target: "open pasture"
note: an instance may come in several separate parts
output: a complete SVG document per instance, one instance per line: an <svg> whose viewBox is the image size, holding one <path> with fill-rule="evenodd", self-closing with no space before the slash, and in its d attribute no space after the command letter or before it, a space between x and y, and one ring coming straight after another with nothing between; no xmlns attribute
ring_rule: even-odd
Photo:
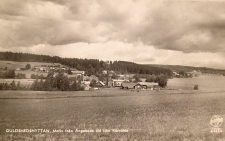
<svg viewBox="0 0 225 141"><path fill-rule="evenodd" d="M215 140L223 138L223 134L210 133L211 127L210 120L213 115L219 115L225 118L225 92L221 92L187 91L183 91L179 93L175 91L143 91L139 92L113 89L105 89L101 90L84 92L52 92L8 91L3 91L0 95L0 134L1 132L0 140L87 140L154 140L180 140ZM49 129L51 133L6 133L6 129ZM61 130L70 129L74 131L87 129L92 130L101 129L101 132L87 133L81 133L77 132L69 133L53 133L53 129ZM128 132L112 132L113 129L128 130ZM110 132L103 132L103 129L109 129ZM223 123L221 127L224 132L225 127Z"/></svg>

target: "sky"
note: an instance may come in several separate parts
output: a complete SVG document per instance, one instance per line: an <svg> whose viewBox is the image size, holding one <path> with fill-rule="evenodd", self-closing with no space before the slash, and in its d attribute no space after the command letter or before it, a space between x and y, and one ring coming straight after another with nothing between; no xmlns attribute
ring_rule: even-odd
<svg viewBox="0 0 225 141"><path fill-rule="evenodd" d="M128 61L143 64L150 64L179 65L225 69L225 38L225 1L221 0L34 0L25 0L21 1L15 0L0 0L0 51L6 51L30 53L64 57L71 58L79 58L98 59L106 61L109 60L115 61L116 60Z"/></svg>

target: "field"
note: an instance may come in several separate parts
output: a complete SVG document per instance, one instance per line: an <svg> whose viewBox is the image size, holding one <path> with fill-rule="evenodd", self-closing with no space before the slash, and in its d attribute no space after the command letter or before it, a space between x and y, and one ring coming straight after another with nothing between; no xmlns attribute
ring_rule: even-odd
<svg viewBox="0 0 225 141"><path fill-rule="evenodd" d="M23 62L9 61L2 61L1 59L0 64L0 68L5 68L6 66L9 70L10 69L25 68L26 64L30 64L32 68L34 66L48 65L52 65L53 63L38 62ZM57 64L59 63L54 63Z"/></svg>
<svg viewBox="0 0 225 141"><path fill-rule="evenodd" d="M178 140L176 141L185 140L205 140L212 141L224 138L224 134L214 133L210 133L211 128L210 120L213 115L219 115L225 117L225 91L193 91L189 90L175 91L171 90L155 91L139 91L141 92L115 89L101 89L103 90L76 92L42 92L20 91L1 91L0 96L0 140L50 140L54 141L59 140L135 140L139 141L148 140L157 141ZM50 133L43 133L39 132L31 133L6 132L7 129L48 129ZM95 131L93 132L80 133L78 130L84 130ZM74 131L71 133L65 133L66 128ZM59 133L52 132L55 129L64 131ZM223 123L221 127L224 132L225 128ZM108 129L108 133L104 130L102 129ZM119 130L122 132L117 132Z"/></svg>

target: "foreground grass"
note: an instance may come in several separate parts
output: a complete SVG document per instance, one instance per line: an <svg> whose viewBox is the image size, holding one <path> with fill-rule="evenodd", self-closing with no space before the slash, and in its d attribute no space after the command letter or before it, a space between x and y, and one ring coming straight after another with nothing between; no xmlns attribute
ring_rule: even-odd
<svg viewBox="0 0 225 141"><path fill-rule="evenodd" d="M214 134L210 133L211 127L209 123L210 119L213 115L219 115L225 118L225 93L203 93L191 92L173 93L167 91L159 92L149 91L138 92L134 92L118 90L101 90L103 91L81 92L74 93L68 92L29 92L4 92L0 94L0 114L0 140L86 140L159 140L207 140L211 141L223 138L223 134ZM51 131L54 129L70 129L75 131L77 129L110 129L125 129L129 132L117 133L113 132L85 133L14 133L6 133L6 129L50 129ZM27 97L31 99L19 99L17 94L25 98ZM223 132L225 130L224 125L222 125Z"/></svg>

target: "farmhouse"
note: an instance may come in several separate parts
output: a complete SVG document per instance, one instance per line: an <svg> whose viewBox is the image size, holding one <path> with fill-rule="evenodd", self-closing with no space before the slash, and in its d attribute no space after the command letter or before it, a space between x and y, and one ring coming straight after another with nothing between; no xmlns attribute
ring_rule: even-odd
<svg viewBox="0 0 225 141"><path fill-rule="evenodd" d="M123 86L122 85L122 83L125 82L129 82L129 80L125 80L117 79L112 79L112 86L117 87Z"/></svg>
<svg viewBox="0 0 225 141"><path fill-rule="evenodd" d="M158 84L159 83L147 82L139 82L139 83L142 87L144 89L151 89L152 90L159 87Z"/></svg>
<svg viewBox="0 0 225 141"><path fill-rule="evenodd" d="M123 82L122 84L122 88L125 89L142 89L142 88L141 84L137 83L133 83Z"/></svg>

